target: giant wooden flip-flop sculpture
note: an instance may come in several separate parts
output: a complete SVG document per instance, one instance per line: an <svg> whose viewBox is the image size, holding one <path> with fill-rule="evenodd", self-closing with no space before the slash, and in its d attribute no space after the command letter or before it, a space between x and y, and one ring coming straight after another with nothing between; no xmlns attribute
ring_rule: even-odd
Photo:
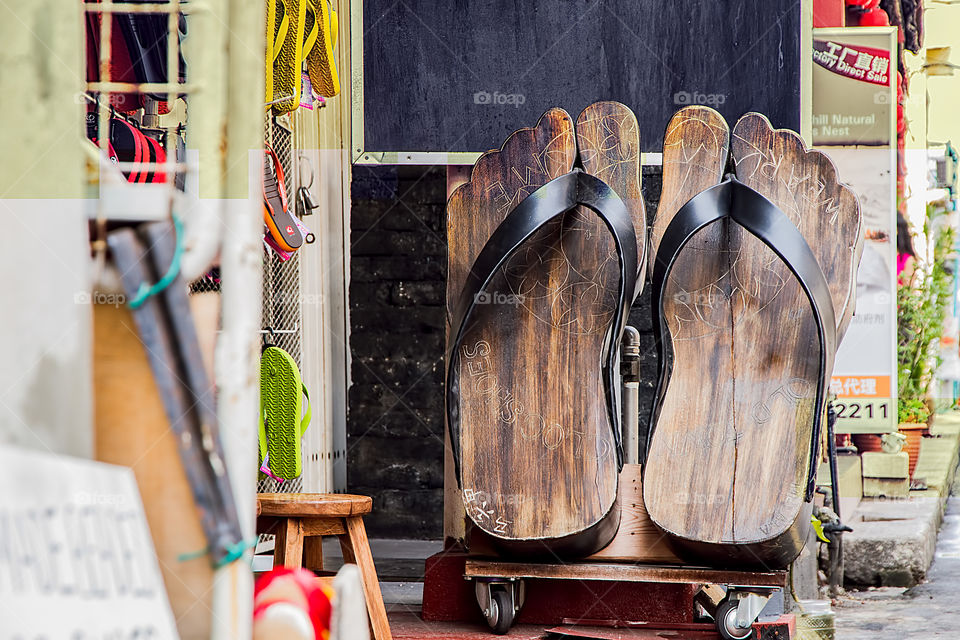
<svg viewBox="0 0 960 640"><path fill-rule="evenodd" d="M802 549L808 529L828 383L837 346L853 313L855 279L863 237L859 207L853 192L838 182L835 168L824 154L807 150L794 132L773 129L763 115L747 114L736 123L731 141L727 124L717 112L705 107L688 107L677 113L668 126L663 149L663 191L651 234L655 257L652 286L654 329L659 332L660 372L644 466L643 489L646 510L684 558L717 566L780 568L792 561ZM723 177L729 167L735 175Z"/></svg>
<svg viewBox="0 0 960 640"><path fill-rule="evenodd" d="M606 102L588 106L575 123L565 111L551 108L533 128L517 130L499 150L486 153L475 164L469 182L455 190L448 202L448 301L447 400L447 415L459 481L467 514L474 525L489 535L499 550L546 556L588 554L607 544L619 525L618 474L621 465L620 418L615 382L618 347L629 307L639 290L638 272L644 265L645 223L639 180L640 156L637 122L632 112L622 104Z"/></svg>

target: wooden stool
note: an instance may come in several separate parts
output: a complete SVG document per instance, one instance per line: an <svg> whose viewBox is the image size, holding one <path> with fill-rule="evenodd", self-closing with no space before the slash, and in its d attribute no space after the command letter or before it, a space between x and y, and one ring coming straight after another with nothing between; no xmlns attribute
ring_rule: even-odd
<svg viewBox="0 0 960 640"><path fill-rule="evenodd" d="M361 572L367 609L375 640L392 640L377 576L362 517L372 510L372 498L365 496L342 494L314 494L274 493L258 495L257 512L257 534L275 534L274 566L293 568L304 567L314 571L323 571L322 536L338 536L345 562L356 564Z"/></svg>

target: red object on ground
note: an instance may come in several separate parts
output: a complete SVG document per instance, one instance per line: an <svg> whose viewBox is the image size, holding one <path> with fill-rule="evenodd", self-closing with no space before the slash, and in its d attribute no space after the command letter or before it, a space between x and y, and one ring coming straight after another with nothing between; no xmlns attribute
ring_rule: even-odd
<svg viewBox="0 0 960 640"><path fill-rule="evenodd" d="M404 606L403 610L388 610L388 619L393 640L492 640L505 637L493 634L484 622L471 623L467 622L446 622L426 621L415 613L408 610ZM519 624L512 627L508 637L512 640L541 640L544 636L544 625L525 625Z"/></svg>
<svg viewBox="0 0 960 640"><path fill-rule="evenodd" d="M666 637L675 640L713 640L721 638L713 624L671 624L667 623L654 628L619 628L577 625L564 625L551 628L547 625L518 624L511 628L509 638L521 640L541 640L547 632L553 637L586 638L612 640L661 640ZM395 610L388 613L392 634L395 640L493 640L504 636L495 635L485 626L469 623L447 622L427 622L409 610ZM758 638L777 638L785 640L796 637L796 623L794 614L787 614L772 622L754 624Z"/></svg>
<svg viewBox="0 0 960 640"><path fill-rule="evenodd" d="M844 27L844 0L814 0L813 9L813 27Z"/></svg>
<svg viewBox="0 0 960 640"><path fill-rule="evenodd" d="M254 614L255 628L259 619L269 616L270 608L278 605L286 607L285 615L289 616L292 609L298 616L302 615L312 625L316 640L327 640L329 636L331 613L331 604L330 595L321 586L314 573L306 569L294 569L278 567L260 577L256 582L254 598Z"/></svg>
<svg viewBox="0 0 960 640"><path fill-rule="evenodd" d="M473 583L465 580L464 576L467 554L462 548L450 547L428 558L425 562L424 585L422 604L423 616L425 620L440 621L456 621L473 622L485 625L484 619L477 603Z"/></svg>

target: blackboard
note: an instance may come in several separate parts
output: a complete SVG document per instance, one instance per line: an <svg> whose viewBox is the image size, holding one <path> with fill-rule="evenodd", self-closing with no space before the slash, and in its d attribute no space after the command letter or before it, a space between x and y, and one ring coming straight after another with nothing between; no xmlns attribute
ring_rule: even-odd
<svg viewBox="0 0 960 640"><path fill-rule="evenodd" d="M532 125L548 107L562 106L575 118L582 108L596 100L618 100L633 108L640 122L642 150L659 153L665 127L671 115L684 104L697 103L716 107L731 123L746 111L761 111L777 126L800 130L802 42L810 33L803 28L803 1L794 0L457 0L354 0L352 12L362 11L362 64L355 55L355 72L362 70L362 94L355 92L354 114L364 119L354 135L354 152L481 152L500 145L511 131ZM352 34L357 48L357 18L354 14Z"/></svg>

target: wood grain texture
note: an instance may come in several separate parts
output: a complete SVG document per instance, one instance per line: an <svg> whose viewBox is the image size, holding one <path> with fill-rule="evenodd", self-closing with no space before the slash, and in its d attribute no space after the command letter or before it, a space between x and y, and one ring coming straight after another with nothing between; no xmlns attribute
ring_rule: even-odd
<svg viewBox="0 0 960 640"><path fill-rule="evenodd" d="M261 514L267 516L288 516L297 517L320 516L343 517L370 513L372 509L372 497L348 494L277 493L259 493L257 499Z"/></svg>
<svg viewBox="0 0 960 640"><path fill-rule="evenodd" d="M634 113L624 105L614 102L597 102L583 110L576 121L576 135L578 149L583 168L586 172L599 178L612 187L625 204L632 215L638 248L642 259L638 261L639 273L643 273L645 269L647 226L643 196L641 191L640 174L641 153L638 123ZM603 225L594 214L593 218L596 235L604 234ZM589 211L584 210L584 214L591 215ZM613 252L613 261L617 257Z"/></svg>
<svg viewBox="0 0 960 640"><path fill-rule="evenodd" d="M667 532L718 541L733 536L731 500L736 452L733 437L733 410L729 395L732 389L733 367L729 354L732 337L729 301L735 288L730 272L731 256L727 247L728 225L726 221L709 226L695 236L677 259L666 286L663 304L665 321L671 334L674 368L648 447L644 476L644 501L649 514L655 523ZM706 107L686 107L675 114L666 130L663 154L663 189L651 232L653 249L657 252L664 232L678 210L692 197L722 180L729 150L729 128L718 112Z"/></svg>
<svg viewBox="0 0 960 640"><path fill-rule="evenodd" d="M595 563L551 564L510 563L470 559L466 563L464 575L468 577L487 577L565 579L667 583L688 583L733 584L743 586L759 586L782 587L786 586L787 575L785 571L750 572L720 570L696 567L679 567Z"/></svg>
<svg viewBox="0 0 960 640"><path fill-rule="evenodd" d="M355 563L360 571L363 583L363 587L372 634L374 640L391 640L392 637L376 571L364 525L361 517L350 517L345 519L347 533L339 537L344 562Z"/></svg>
<svg viewBox="0 0 960 640"><path fill-rule="evenodd" d="M463 338L459 354L459 399L462 494L468 516L475 524L502 543L527 552L564 552L588 535L594 538L581 553L588 553L608 542L616 527L617 468L615 442L606 404L600 366L605 334L613 319L620 273L613 238L595 214L579 207L544 227L525 243L494 277ZM455 190L448 203L448 309L455 304L474 259L505 216L530 192L573 168L578 142L586 169L609 183L631 209L636 228L643 232L644 218L639 181L639 143L635 118L625 106L615 103L597 103L582 112L576 137L571 117L559 108L548 111L533 129L523 129L511 135L500 150L483 155L472 170L471 181ZM594 528L606 521L604 531Z"/></svg>
<svg viewBox="0 0 960 640"><path fill-rule="evenodd" d="M673 370L653 436L644 483L647 506L654 521L680 541L687 541L687 551L715 562L744 562L764 566L779 566L791 560L801 550L811 508L804 501L814 414L823 408L814 406L820 351L813 313L799 283L771 249L737 225L726 222L708 227L684 251L673 270L663 308L674 346ZM822 153L806 150L796 133L773 130L763 115L747 114L736 125L729 147L737 178L772 201L798 226L825 272L837 315L839 337L849 324L862 236L859 209L853 193L838 183L834 166ZM700 124L683 126L675 133L688 149L703 142ZM666 204L684 203L691 196L675 193L675 180L667 181L666 148L664 190ZM671 206L660 210L653 231L656 239L675 212ZM704 394L703 375L707 371L714 382ZM680 156L678 166L688 165L690 156Z"/></svg>
<svg viewBox="0 0 960 640"><path fill-rule="evenodd" d="M303 566L315 572L322 572L324 567L323 560L322 537L318 535L309 535L304 538L303 549ZM305 534L309 534L309 531L304 527Z"/></svg>
<svg viewBox="0 0 960 640"><path fill-rule="evenodd" d="M782 129L775 130L763 114L749 113L740 118L734 128L731 141L731 156L738 179L774 202L797 226L818 259L831 292L837 321L837 339L838 345L849 325L855 309L855 282L864 240L864 229L858 200L851 188L841 182L835 166L826 153L807 149L801 138L794 132Z"/></svg>
<svg viewBox="0 0 960 640"><path fill-rule="evenodd" d="M299 518L304 536L324 536L339 535L346 532L342 517L312 516ZM286 520L294 516L258 516L256 524L258 534L275 534L278 529L283 526Z"/></svg>
<svg viewBox="0 0 960 640"><path fill-rule="evenodd" d="M644 506L642 493L641 465L625 464L620 474L619 483L619 503L621 511L620 525L614 538L602 549L584 558L583 562L605 563L616 562L662 564L679 564L683 561L673 552L668 543L667 535L651 521ZM490 537L477 528L471 528L469 538L470 555L474 558L500 558L496 548Z"/></svg>
<svg viewBox="0 0 960 640"><path fill-rule="evenodd" d="M346 531L342 518L314 517L306 517L302 519L304 536L320 536L341 535Z"/></svg>
<svg viewBox="0 0 960 640"><path fill-rule="evenodd" d="M275 530L274 566L297 569L303 567L303 533L301 521L297 518L285 518Z"/></svg>
<svg viewBox="0 0 960 640"><path fill-rule="evenodd" d="M130 467L136 478L171 608L178 622L178 633L186 640L197 640L210 638L213 574L208 555L180 562L180 554L204 548L208 544L178 451L177 438L171 429L133 318L126 306L93 305L93 358L95 425L95 460Z"/></svg>
<svg viewBox="0 0 960 640"><path fill-rule="evenodd" d="M816 325L806 296L788 268L761 241L746 233L740 233L740 254L754 257L736 262L736 277L750 294L736 297L733 313L737 320L733 356L738 397L736 412L747 417L737 435L741 438L737 454L748 456L735 484L735 535L737 540L761 539L787 530L799 515L810 465L809 449L815 412L824 410L815 405L819 350ZM739 179L777 205L798 228L821 265L831 293L837 321L838 345L853 315L856 278L863 238L859 206L854 193L840 183L830 158L818 151L807 151L798 135L788 130L774 130L761 114L746 114L734 127L731 143L731 154ZM823 373L828 382L832 372Z"/></svg>
<svg viewBox="0 0 960 640"><path fill-rule="evenodd" d="M608 545L599 551L584 559L588 562L630 562L678 564L682 562L669 546L666 536L649 518L643 500L641 465L626 464L621 471L619 485L619 502L621 510L621 523L616 535Z"/></svg>

